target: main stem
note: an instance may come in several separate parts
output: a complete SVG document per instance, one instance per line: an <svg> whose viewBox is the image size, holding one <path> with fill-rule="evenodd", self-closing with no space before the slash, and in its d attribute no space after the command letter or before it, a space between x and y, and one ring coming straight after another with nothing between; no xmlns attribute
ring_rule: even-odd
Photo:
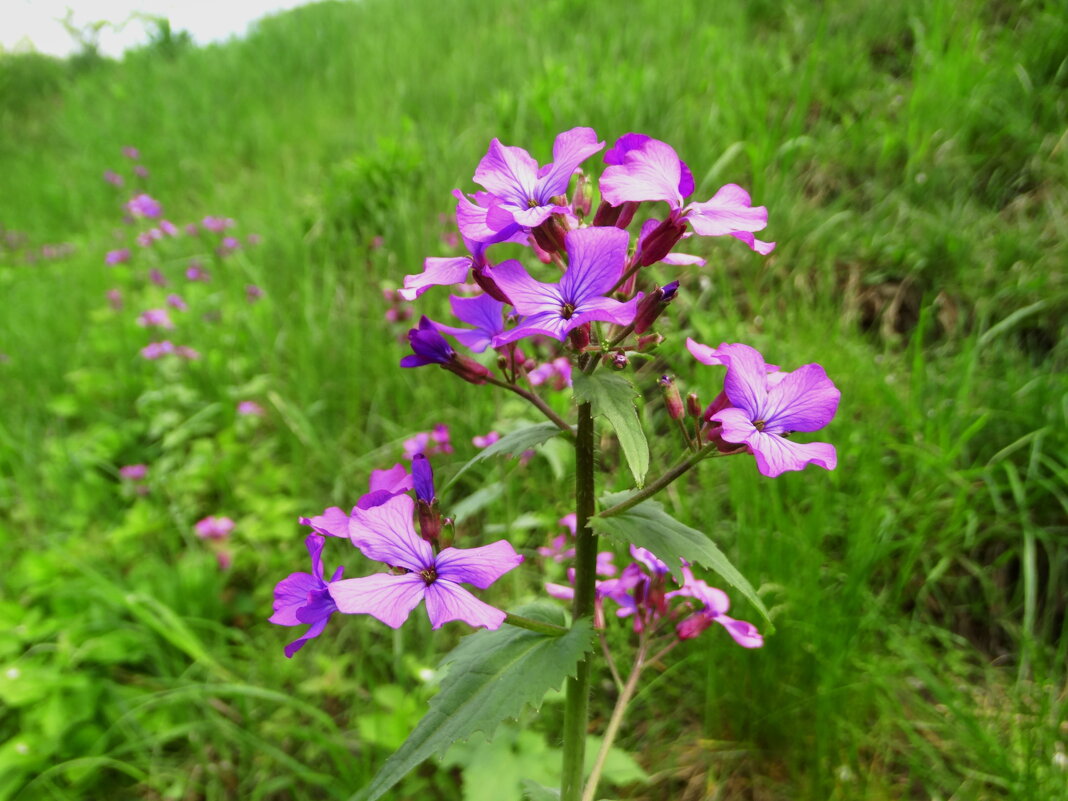
<svg viewBox="0 0 1068 801"><path fill-rule="evenodd" d="M594 454L594 429L591 403L579 404L576 437L576 522L575 591L573 606L573 616L576 621L594 614L597 544L597 537L589 526L589 520L595 512ZM591 667L588 654L577 666L575 677L567 680L563 738L563 761L561 791L561 801L579 801L582 791Z"/></svg>

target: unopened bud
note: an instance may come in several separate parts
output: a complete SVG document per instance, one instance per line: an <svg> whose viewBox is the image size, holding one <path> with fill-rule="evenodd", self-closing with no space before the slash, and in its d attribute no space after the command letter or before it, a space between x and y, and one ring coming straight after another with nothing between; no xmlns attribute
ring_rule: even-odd
<svg viewBox="0 0 1068 801"><path fill-rule="evenodd" d="M653 332L638 337L637 344L637 350L643 352L653 350L663 342L664 338L661 334Z"/></svg>
<svg viewBox="0 0 1068 801"><path fill-rule="evenodd" d="M686 229L686 223L675 216L674 211L670 216L658 225L641 243L635 259L640 266L649 266L659 261L669 254L673 248L682 237Z"/></svg>
<svg viewBox="0 0 1068 801"><path fill-rule="evenodd" d="M587 176L580 172L579 177L573 197L572 204L572 211L578 217L582 218L590 214L591 206L591 196L589 186L589 180Z"/></svg>
<svg viewBox="0 0 1068 801"><path fill-rule="evenodd" d="M593 222L593 226L614 226L624 230L629 226L638 208L638 203L629 201L619 206L614 206L603 200L597 209Z"/></svg>
<svg viewBox="0 0 1068 801"><path fill-rule="evenodd" d="M677 293L679 282L674 281L649 293L639 302L635 316L633 326L635 334L641 334L648 330L663 312L674 298Z"/></svg>
<svg viewBox="0 0 1068 801"><path fill-rule="evenodd" d="M689 393L686 400L687 413L690 417L699 419L702 414L702 410L698 396L696 393Z"/></svg>
<svg viewBox="0 0 1068 801"><path fill-rule="evenodd" d="M487 368L479 363L469 358L457 355L457 356L442 366L470 383L478 385L484 384L488 378L492 376L492 372Z"/></svg>
<svg viewBox="0 0 1068 801"><path fill-rule="evenodd" d="M568 338L570 344L573 349L580 352L589 346L590 342L590 336L589 323L577 327L571 331Z"/></svg>
<svg viewBox="0 0 1068 801"><path fill-rule="evenodd" d="M484 269L477 268L472 270L472 275L476 284L488 295L501 302L511 305L511 301Z"/></svg>
<svg viewBox="0 0 1068 801"><path fill-rule="evenodd" d="M416 504L418 513L420 533L422 539L432 543L438 540L441 530L441 517L436 499L430 503L419 499Z"/></svg>
<svg viewBox="0 0 1068 801"><path fill-rule="evenodd" d="M626 368L629 364L629 360L624 351L618 351L611 355L610 360L610 364L613 369L622 370Z"/></svg>
<svg viewBox="0 0 1068 801"><path fill-rule="evenodd" d="M564 252L564 231L558 224L554 217L550 217L531 231L532 236L538 247L549 254Z"/></svg>
<svg viewBox="0 0 1068 801"><path fill-rule="evenodd" d="M658 381L661 387L664 396L665 406L670 417L676 420L683 418L685 412L681 396L673 378L664 374Z"/></svg>

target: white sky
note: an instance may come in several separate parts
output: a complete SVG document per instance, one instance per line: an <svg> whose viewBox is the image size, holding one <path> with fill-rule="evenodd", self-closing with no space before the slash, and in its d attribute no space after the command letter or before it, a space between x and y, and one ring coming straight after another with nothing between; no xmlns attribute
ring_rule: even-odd
<svg viewBox="0 0 1068 801"><path fill-rule="evenodd" d="M144 43L148 39L145 22L130 19L135 12L167 17L175 31L187 30L200 45L244 33L251 22L270 13L305 4L310 0L140 0L0 0L0 48L5 50L28 49L59 56L70 55L77 47L59 20L64 17L68 8L74 9L73 22L80 27L92 22L106 20L116 26L103 28L99 38L101 52L117 57L127 48Z"/></svg>

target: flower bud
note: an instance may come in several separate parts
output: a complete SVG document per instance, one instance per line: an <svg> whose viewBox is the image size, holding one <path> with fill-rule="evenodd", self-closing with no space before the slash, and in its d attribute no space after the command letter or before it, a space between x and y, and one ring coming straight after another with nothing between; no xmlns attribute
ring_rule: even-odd
<svg viewBox="0 0 1068 801"><path fill-rule="evenodd" d="M487 294L501 302L511 305L511 301L503 291L499 288L495 282L487 273L484 268L476 268L472 270L472 275L476 284Z"/></svg>
<svg viewBox="0 0 1068 801"><path fill-rule="evenodd" d="M418 513L420 533L422 539L432 543L437 542L440 536L442 525L441 516L436 498L430 503L418 498L416 505Z"/></svg>
<svg viewBox="0 0 1068 801"><path fill-rule="evenodd" d="M642 334L649 329L656 320L663 312L674 298L677 293L679 282L673 281L655 290L647 295L639 302L634 320L634 333Z"/></svg>
<svg viewBox="0 0 1068 801"><path fill-rule="evenodd" d="M664 337L660 333L653 332L638 337L636 349L640 352L646 352L654 350L664 341Z"/></svg>
<svg viewBox="0 0 1068 801"><path fill-rule="evenodd" d="M577 327L571 331L568 336L569 343L574 350L581 352L590 345L590 334L589 323Z"/></svg>
<svg viewBox="0 0 1068 801"><path fill-rule="evenodd" d="M619 206L613 206L603 200L595 214L593 226L614 226L625 230L632 221L638 207L638 202L626 202Z"/></svg>
<svg viewBox="0 0 1068 801"><path fill-rule="evenodd" d="M675 420L681 419L684 414L684 409L682 400L678 389L675 384L674 379L667 375L663 375L658 381L661 387L664 396L665 406L670 417Z"/></svg>
<svg viewBox="0 0 1068 801"><path fill-rule="evenodd" d="M591 208L591 196L588 177L580 171L579 177L573 197L572 204L572 211L578 217L582 218L589 215Z"/></svg>
<svg viewBox="0 0 1068 801"><path fill-rule="evenodd" d="M641 243L635 258L636 262L642 266L648 266L654 264L667 256L682 237L686 229L686 223L673 213L669 217L659 224Z"/></svg>
<svg viewBox="0 0 1068 801"><path fill-rule="evenodd" d="M466 381L473 384L480 385L486 383L486 379L490 377L492 373L489 369L477 362L467 357L457 355L449 362L442 365L445 369L450 370Z"/></svg>
<svg viewBox="0 0 1068 801"><path fill-rule="evenodd" d="M686 400L686 404L688 416L695 418L700 418L702 414L702 410L698 396L696 393L689 393Z"/></svg>
<svg viewBox="0 0 1068 801"><path fill-rule="evenodd" d="M561 253L565 251L564 242L564 231L553 216L549 218L533 229L531 233L538 246L548 254Z"/></svg>
<svg viewBox="0 0 1068 801"><path fill-rule="evenodd" d="M624 351L620 350L611 355L609 363L612 368L618 370L624 370L629 364L629 360Z"/></svg>

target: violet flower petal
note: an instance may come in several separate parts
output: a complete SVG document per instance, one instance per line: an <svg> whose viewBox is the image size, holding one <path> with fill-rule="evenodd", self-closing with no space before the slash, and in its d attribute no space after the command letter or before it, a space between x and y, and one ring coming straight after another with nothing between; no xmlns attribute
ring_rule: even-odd
<svg viewBox="0 0 1068 801"><path fill-rule="evenodd" d="M507 614L485 603L457 584L449 580L439 578L426 587L425 593L427 610L433 629L438 629L446 622L461 620L475 627L482 627L492 630L498 629L503 623Z"/></svg>
<svg viewBox="0 0 1068 801"><path fill-rule="evenodd" d="M553 162L538 181L537 190L538 199L543 203L555 196L566 194L571 178L581 163L605 147L604 141L599 141L594 129L587 127L577 127L561 133L554 139L553 152Z"/></svg>
<svg viewBox="0 0 1068 801"><path fill-rule="evenodd" d="M817 364L808 364L785 374L781 381L770 387L763 412L766 425L764 429L765 433L783 433L795 431L809 432L821 429L831 421L836 413L841 393L827 376L823 367Z"/></svg>
<svg viewBox="0 0 1068 801"><path fill-rule="evenodd" d="M329 584L328 589L339 611L348 614L369 614L394 629L399 628L424 597L427 586L422 576L416 572L399 575L381 573L370 576L339 581Z"/></svg>
<svg viewBox="0 0 1068 801"><path fill-rule="evenodd" d="M349 515L338 507L329 507L320 515L310 517L300 517L299 522L303 525L309 526L315 531L325 536L349 538Z"/></svg>
<svg viewBox="0 0 1068 801"><path fill-rule="evenodd" d="M688 213L687 218L695 233L702 236L716 236L727 235L737 232L756 232L766 227L768 215L766 207L752 207L750 195L740 185L728 184L719 189L709 201L692 203L687 206Z"/></svg>
<svg viewBox="0 0 1068 801"><path fill-rule="evenodd" d="M681 209L686 193L681 193L681 188L688 188L692 192L693 180L687 168L687 183L683 185L683 170L685 166L671 146L659 140L649 139L639 146L625 151L621 163L607 167L601 177L599 185L603 198L612 205L619 206L626 202L666 201L672 209Z"/></svg>
<svg viewBox="0 0 1068 801"><path fill-rule="evenodd" d="M745 621L736 620L725 615L720 615L712 618L725 628L736 643L745 648L759 648L763 646L764 641L762 636L754 625Z"/></svg>
<svg viewBox="0 0 1068 801"><path fill-rule="evenodd" d="M369 559L417 572L435 564L432 546L416 534L412 520L415 502L409 495L397 495L380 505L369 509L354 508L350 524L350 540Z"/></svg>
<svg viewBox="0 0 1068 801"><path fill-rule="evenodd" d="M626 231L613 227L591 227L567 232L565 236L565 246L568 256L568 267L560 281L560 295L577 308L585 301L602 296L612 289L623 273L629 242L629 235ZM515 299L509 292L509 298Z"/></svg>
<svg viewBox="0 0 1068 801"><path fill-rule="evenodd" d="M448 286L461 283L465 280L472 265L472 260L470 256L452 258L430 257L424 260L424 271L420 274L404 276L404 288L397 291L400 297L407 301L412 301L432 286Z"/></svg>
<svg viewBox="0 0 1068 801"><path fill-rule="evenodd" d="M436 557L435 568L438 578L460 583L469 583L480 589L487 588L505 573L510 571L523 562L524 557L516 552L511 544L504 539L491 544L469 549L445 548Z"/></svg>

